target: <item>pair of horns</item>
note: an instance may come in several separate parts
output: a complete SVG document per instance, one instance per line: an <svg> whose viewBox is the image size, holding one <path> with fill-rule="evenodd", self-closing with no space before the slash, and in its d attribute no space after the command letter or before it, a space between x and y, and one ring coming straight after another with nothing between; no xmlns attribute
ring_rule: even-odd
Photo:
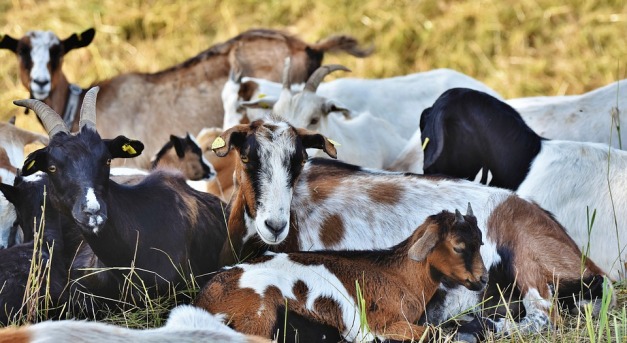
<svg viewBox="0 0 627 343"><path fill-rule="evenodd" d="M44 127L51 138L55 135L60 132L70 133L70 129L66 125L62 118L50 107L41 101L34 99L15 100L13 103L18 106L25 107L34 111L41 120ZM80 113L79 127L79 131L85 126L89 128L96 129L96 99L99 88L97 86L91 88L86 94L84 98Z"/></svg>
<svg viewBox="0 0 627 343"><path fill-rule="evenodd" d="M460 211L456 209L455 212L456 222L459 223L464 223L465 221L464 217L463 216L460 212ZM471 206L470 201L468 204L466 215L469 216L474 216Z"/></svg>
<svg viewBox="0 0 627 343"><path fill-rule="evenodd" d="M329 74L335 71L341 70L350 72L351 70L341 65L333 64L331 65L327 65L320 67L310 76L305 85L304 88L305 91L309 91L315 93L318 87L324 78ZM291 61L290 57L286 57L284 61L284 66L282 76L282 81L283 89L287 89L289 90L291 86L290 81L290 77Z"/></svg>

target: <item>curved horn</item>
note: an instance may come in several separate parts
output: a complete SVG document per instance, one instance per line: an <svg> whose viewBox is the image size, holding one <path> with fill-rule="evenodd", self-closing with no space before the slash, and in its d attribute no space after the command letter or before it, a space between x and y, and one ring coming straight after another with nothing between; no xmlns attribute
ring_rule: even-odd
<svg viewBox="0 0 627 343"><path fill-rule="evenodd" d="M334 65L329 65L323 66L317 69L309 78L303 90L309 91L315 93L319 85L324 78L326 76L332 72L338 70L349 71L351 70L341 65L332 64Z"/></svg>
<svg viewBox="0 0 627 343"><path fill-rule="evenodd" d="M465 220L462 214L456 208L455 213L456 223L464 223L465 221Z"/></svg>
<svg viewBox="0 0 627 343"><path fill-rule="evenodd" d="M472 208L470 202L468 202L467 212L466 215L469 216L474 216Z"/></svg>
<svg viewBox="0 0 627 343"><path fill-rule="evenodd" d="M54 110L44 103L38 100L32 99L26 99L22 100L17 100L13 102L15 105L25 107L34 111L40 119L50 138L60 132L70 133L69 130L62 119Z"/></svg>
<svg viewBox="0 0 627 343"><path fill-rule="evenodd" d="M291 85L290 80L291 58L289 56L285 58L282 76L282 81L283 89L291 90L290 89Z"/></svg>
<svg viewBox="0 0 627 343"><path fill-rule="evenodd" d="M79 131L85 126L94 130L96 129L96 99L99 88L98 86L90 88L85 95L82 105L80 113L79 127Z"/></svg>

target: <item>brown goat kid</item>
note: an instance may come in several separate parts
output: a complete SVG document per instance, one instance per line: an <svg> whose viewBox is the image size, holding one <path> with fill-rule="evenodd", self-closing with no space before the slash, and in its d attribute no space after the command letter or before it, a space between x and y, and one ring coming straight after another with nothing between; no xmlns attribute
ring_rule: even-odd
<svg viewBox="0 0 627 343"><path fill-rule="evenodd" d="M215 276L201 292L194 304L214 314L224 315L234 329L243 333L271 337L277 316L283 306L314 321L337 327L342 336L349 341L371 340L375 338L401 340L419 340L429 329L415 324L425 311L426 303L432 298L443 278L473 290L481 290L487 284L487 272L479 251L483 239L470 206L466 217L456 210L455 214L445 211L431 216L406 240L387 250L309 252L267 255L224 271ZM368 326L360 325L363 321L359 314L365 312ZM365 301L363 310L359 306L362 296Z"/></svg>
<svg viewBox="0 0 627 343"><path fill-rule="evenodd" d="M314 44L308 44L293 36L278 31L260 29L247 31L225 42L217 44L184 62L156 73L126 73L97 83L100 88L97 106L99 116L98 131L105 137L121 134L134 137L144 142L148 153L126 162L127 166L149 168L148 156L152 156L170 133L181 135L192 128L223 126L223 109L220 94L228 76L232 61L237 57L244 75L279 81L281 76L282 62L286 56L291 56L293 69L291 82L304 82L312 72L320 66L325 52L343 51L358 57L367 56L371 51L358 48L355 38L347 36L333 36ZM21 81L35 99L42 100L54 110L62 115L67 126L75 130L78 126L77 112L86 91L70 84L62 71L63 56L69 51L89 45L94 38L95 30L89 29L80 34L74 34L62 40L50 31L30 31L19 41L5 34L0 41L0 49L7 49L15 53L19 59Z"/></svg>

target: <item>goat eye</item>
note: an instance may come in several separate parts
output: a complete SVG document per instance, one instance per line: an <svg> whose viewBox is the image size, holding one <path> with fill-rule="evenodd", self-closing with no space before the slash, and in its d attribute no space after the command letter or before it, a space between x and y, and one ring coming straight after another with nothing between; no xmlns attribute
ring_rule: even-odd
<svg viewBox="0 0 627 343"><path fill-rule="evenodd" d="M319 122L319 118L314 118L310 121L310 125L315 125Z"/></svg>
<svg viewBox="0 0 627 343"><path fill-rule="evenodd" d="M107 159L106 164L108 166L110 166L111 162L111 159Z"/></svg>
<svg viewBox="0 0 627 343"><path fill-rule="evenodd" d="M249 161L249 160L248 156L243 156L242 154L241 159L241 161L244 163L248 163Z"/></svg>
<svg viewBox="0 0 627 343"><path fill-rule="evenodd" d="M48 171L51 173L55 173L57 169L55 165L52 165L48 167Z"/></svg>
<svg viewBox="0 0 627 343"><path fill-rule="evenodd" d="M459 247L454 247L454 251L459 254L461 254L463 252L463 248Z"/></svg>

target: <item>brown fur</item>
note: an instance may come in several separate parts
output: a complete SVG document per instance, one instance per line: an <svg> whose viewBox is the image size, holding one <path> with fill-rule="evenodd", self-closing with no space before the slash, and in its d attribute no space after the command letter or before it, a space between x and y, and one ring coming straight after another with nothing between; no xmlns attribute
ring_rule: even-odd
<svg viewBox="0 0 627 343"><path fill-rule="evenodd" d="M179 157L173 147L164 154L158 160L155 167L157 169L172 169L180 171L184 175L186 179L193 180L199 180L203 178L204 171L200 162L200 157L192 151L190 147L186 147L184 153L183 157Z"/></svg>
<svg viewBox="0 0 627 343"><path fill-rule="evenodd" d="M368 195L372 198L374 202L381 204L394 205L399 201L403 194L404 187L396 183L390 182L385 183L380 183L376 184L369 190Z"/></svg>
<svg viewBox="0 0 627 343"><path fill-rule="evenodd" d="M326 217L321 227L320 235L320 239L324 244L328 248L332 249L334 245L338 243L343 239L344 235L344 228L342 220L340 214L333 214Z"/></svg>
<svg viewBox="0 0 627 343"><path fill-rule="evenodd" d="M217 174L216 178L207 184L207 192L216 195L226 202L230 201L234 190L233 175L235 169L237 154L232 152L223 157L218 157L211 149L211 145L216 138L222 133L222 129L218 128L208 128L202 130L197 136L197 140L203 153L205 158L212 164Z"/></svg>
<svg viewBox="0 0 627 343"><path fill-rule="evenodd" d="M350 296L356 301L357 296L354 282L358 282L365 300L368 324L373 332L392 338L406 340L420 337L428 328L412 325L424 314L425 306L437 289L440 282L432 279L432 270L436 269L448 278L461 283L476 282L488 275L479 252L481 234L474 219L465 218L470 222L455 230L444 226L456 227L453 214L444 212L439 215L430 217L405 241L382 255L371 255L367 252L354 254L348 253L289 253L289 259L296 263L311 266L322 265L341 280ZM272 328L275 324L277 307L285 305L285 297L275 286L268 287L262 297L247 288L238 287L244 270L236 267L221 272L202 290L194 304L214 313L224 313L230 316L232 326L240 332L270 337ZM296 300L288 299L288 309L318 322L344 329L341 311L336 301L330 298L317 298L314 303L314 312L307 309L304 295L308 290L303 281L297 281L292 287ZM411 260L413 247L424 244L433 247L424 259L418 262ZM464 242L473 256L471 270L467 270L462 257L452 249L461 247ZM267 273L278 276L289 271L268 269ZM468 230L462 235L471 242L462 241L459 230ZM254 260L250 264L262 263L260 260ZM270 256L264 256L266 262Z"/></svg>
<svg viewBox="0 0 627 343"><path fill-rule="evenodd" d="M31 336L29 332L18 327L8 327L10 328L5 328L0 331L0 343L26 343L32 341Z"/></svg>

